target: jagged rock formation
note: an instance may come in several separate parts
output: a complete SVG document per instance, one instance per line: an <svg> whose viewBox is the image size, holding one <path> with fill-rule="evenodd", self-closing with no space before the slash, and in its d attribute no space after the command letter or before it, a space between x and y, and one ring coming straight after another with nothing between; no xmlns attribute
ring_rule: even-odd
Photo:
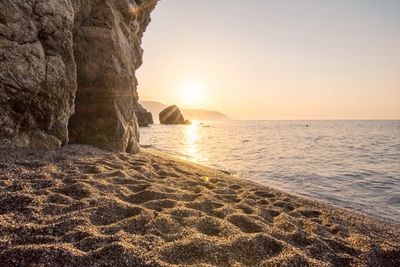
<svg viewBox="0 0 400 267"><path fill-rule="evenodd" d="M157 1L109 0L1 0L0 5L0 146L47 148L56 148L69 142L88 144L114 151L136 152L139 148L138 143L139 134L134 110L138 100L136 85L135 70L141 65L143 52L140 47L142 35L150 21L150 14Z"/></svg>
<svg viewBox="0 0 400 267"><path fill-rule="evenodd" d="M169 125L170 124L191 124L191 122L187 120L185 120L180 110L176 105L173 105L168 107L159 113L159 116L160 124L165 124Z"/></svg>
<svg viewBox="0 0 400 267"><path fill-rule="evenodd" d="M41 0L34 1L10 0L0 0L0 146L38 147L49 148L57 147L68 142L68 132L67 127L68 121L74 110L74 100L76 88L76 66L74 60L72 45L73 41L74 11L70 2L62 0L53 0L49 1Z"/></svg>
<svg viewBox="0 0 400 267"><path fill-rule="evenodd" d="M146 127L152 124L154 124L152 113L146 110L142 105L138 103L139 104L135 105L135 113L137 118L138 124L141 127Z"/></svg>
<svg viewBox="0 0 400 267"><path fill-rule="evenodd" d="M134 71L142 64L142 56L143 52L140 46L143 33L150 20L150 13L153 6L138 8L132 2L130 7L126 1L111 0L105 1L76 1L74 2L75 16L74 49L77 64L78 82L78 87L76 105L76 113L71 119L69 127L71 134L71 143L77 143L90 144L111 150L133 152L137 152L139 148L138 142L139 134L134 108L138 101L138 97L136 88L137 82Z"/></svg>

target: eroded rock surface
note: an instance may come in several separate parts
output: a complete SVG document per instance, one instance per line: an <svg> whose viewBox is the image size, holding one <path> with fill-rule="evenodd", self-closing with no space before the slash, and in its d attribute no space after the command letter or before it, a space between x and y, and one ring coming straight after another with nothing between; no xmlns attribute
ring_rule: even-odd
<svg viewBox="0 0 400 267"><path fill-rule="evenodd" d="M68 121L74 110L74 100L76 88L76 67L73 54L73 36L74 12L70 1L62 0L0 0L0 146L51 148L55 148L68 142L68 132L67 127Z"/></svg>
<svg viewBox="0 0 400 267"><path fill-rule="evenodd" d="M124 151L133 153L139 150L138 142L139 138L138 127L134 108L138 100L137 89L137 80L135 76L135 71L142 63L141 39L146 27L150 21L150 13L155 5L148 1L140 6L133 1L118 0L86 1L74 0L75 17L74 46L75 57L77 64L78 87L76 103L76 113L71 119L69 127L72 143L90 144L113 151Z"/></svg>
<svg viewBox="0 0 400 267"><path fill-rule="evenodd" d="M135 113L138 97L136 88L137 84L135 70L141 65L143 52L140 46L143 33L150 20L150 14L157 1L110 0L3 0L0 3L0 146L47 148L56 148L69 142L94 145L101 148L116 151L137 152L139 135Z"/></svg>

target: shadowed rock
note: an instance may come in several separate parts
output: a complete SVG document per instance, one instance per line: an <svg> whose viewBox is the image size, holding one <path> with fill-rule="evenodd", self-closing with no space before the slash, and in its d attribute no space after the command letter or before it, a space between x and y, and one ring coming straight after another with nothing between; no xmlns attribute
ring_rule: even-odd
<svg viewBox="0 0 400 267"><path fill-rule="evenodd" d="M27 1L1 0L0 5L0 147L28 147L50 149L57 148L69 142L73 143L88 144L114 151L138 152L139 148L138 142L139 136L135 108L138 103L136 71L142 63L141 39L150 19L150 14L158 1L112 0L97 1L93 0L47 0Z"/></svg>
<svg viewBox="0 0 400 267"><path fill-rule="evenodd" d="M138 103L135 107L135 113L137 118L138 124L140 127L144 127L154 124L152 113L146 110L142 105Z"/></svg>
<svg viewBox="0 0 400 267"><path fill-rule="evenodd" d="M138 125L135 113L135 107L138 103L137 84L135 73L142 63L141 39L150 19L150 13L154 7L154 1L151 5L145 4L139 6L133 1L108 0L104 1L76 1L74 3L75 14L74 51L77 64L77 74L78 88L76 102L76 114L71 118L69 127L72 143L90 144L113 151L123 151L134 153L139 150L138 142L139 138Z"/></svg>
<svg viewBox="0 0 400 267"><path fill-rule="evenodd" d="M50 148L56 148L68 142L68 132L67 127L68 121L74 110L74 100L76 88L76 67L73 54L73 44L74 11L70 1L57 0L45 1L29 1L1 0L0 5L0 146Z"/></svg>
<svg viewBox="0 0 400 267"><path fill-rule="evenodd" d="M191 124L191 122L187 120L185 120L180 110L176 105L174 105L167 107L167 108L160 112L159 116L160 124L165 124L169 125L174 124L187 124L185 125Z"/></svg>

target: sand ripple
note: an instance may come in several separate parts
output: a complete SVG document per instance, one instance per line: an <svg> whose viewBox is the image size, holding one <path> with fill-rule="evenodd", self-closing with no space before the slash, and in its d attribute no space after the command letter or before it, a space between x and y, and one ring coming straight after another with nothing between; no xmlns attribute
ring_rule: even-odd
<svg viewBox="0 0 400 267"><path fill-rule="evenodd" d="M115 154L84 146L69 146L57 152L42 152L22 150L0 150L0 264L7 266L136 266L294 266L400 266L399 227L343 210L291 196L256 184L239 180L224 173L192 164L179 161L153 151L145 151L137 155Z"/></svg>

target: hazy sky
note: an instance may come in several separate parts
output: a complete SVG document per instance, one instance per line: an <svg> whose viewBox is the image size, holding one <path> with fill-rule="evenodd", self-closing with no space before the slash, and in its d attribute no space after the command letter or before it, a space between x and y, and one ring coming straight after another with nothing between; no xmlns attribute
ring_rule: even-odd
<svg viewBox="0 0 400 267"><path fill-rule="evenodd" d="M143 65L138 72L140 97L144 100L154 100L169 104L175 103L184 107L199 107L218 110L238 119L400 119L400 0L344 0L340 1L302 0L250 0L162 0L152 15L152 21L145 35L143 45L145 52ZM197 90L199 95L184 101L181 94L184 89L188 91Z"/></svg>

